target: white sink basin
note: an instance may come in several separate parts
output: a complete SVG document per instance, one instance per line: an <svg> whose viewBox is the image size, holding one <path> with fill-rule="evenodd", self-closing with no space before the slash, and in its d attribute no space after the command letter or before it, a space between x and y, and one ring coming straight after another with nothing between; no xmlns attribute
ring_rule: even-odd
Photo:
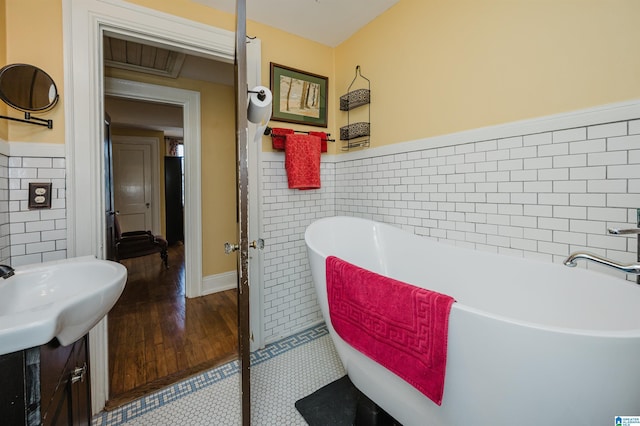
<svg viewBox="0 0 640 426"><path fill-rule="evenodd" d="M65 346L72 343L84 335L105 316L117 301L125 286L127 275L126 268L118 263L97 259L92 256L85 256L56 261L17 267L14 276L7 279L0 279L0 355L45 344L55 337Z"/></svg>

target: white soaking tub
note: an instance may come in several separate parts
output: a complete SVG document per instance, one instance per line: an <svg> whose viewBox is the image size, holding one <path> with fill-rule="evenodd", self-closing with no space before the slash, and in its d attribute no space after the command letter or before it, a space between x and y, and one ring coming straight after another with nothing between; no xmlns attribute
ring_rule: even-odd
<svg viewBox="0 0 640 426"><path fill-rule="evenodd" d="M323 315L344 367L355 386L405 426L418 425L598 425L614 424L615 415L640 416L640 286L623 279L582 269L460 248L415 235L386 224L352 217L332 217L316 221L307 228L305 235L313 278ZM399 377L353 348L338 336L331 324L327 300L325 259L334 256L382 275L452 296L457 302L452 305L449 320L447 362L442 406L437 405Z"/></svg>

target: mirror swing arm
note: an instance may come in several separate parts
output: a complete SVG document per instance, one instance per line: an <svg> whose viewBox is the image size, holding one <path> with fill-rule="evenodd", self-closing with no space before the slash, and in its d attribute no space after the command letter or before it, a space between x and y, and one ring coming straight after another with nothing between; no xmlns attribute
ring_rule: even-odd
<svg viewBox="0 0 640 426"><path fill-rule="evenodd" d="M23 119L12 117L0 115L0 119L5 119L15 121L47 127L49 129L53 129L53 120L49 119L44 119L37 117L32 117L30 112L25 112L25 118Z"/></svg>

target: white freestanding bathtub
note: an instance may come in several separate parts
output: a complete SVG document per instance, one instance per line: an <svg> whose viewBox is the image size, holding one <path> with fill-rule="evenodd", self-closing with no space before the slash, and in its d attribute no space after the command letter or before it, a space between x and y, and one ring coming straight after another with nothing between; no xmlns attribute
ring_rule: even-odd
<svg viewBox="0 0 640 426"><path fill-rule="evenodd" d="M640 416L640 287L629 281L582 269L454 247L406 232L386 224L350 217L332 217L316 221L307 228L305 235L312 273L323 315L344 367L355 386L405 426L454 425L613 425L615 416ZM325 279L325 258L331 255L383 275L452 296L456 299L450 314L446 373L442 405L438 406L400 378L351 347L337 335L330 322Z"/></svg>

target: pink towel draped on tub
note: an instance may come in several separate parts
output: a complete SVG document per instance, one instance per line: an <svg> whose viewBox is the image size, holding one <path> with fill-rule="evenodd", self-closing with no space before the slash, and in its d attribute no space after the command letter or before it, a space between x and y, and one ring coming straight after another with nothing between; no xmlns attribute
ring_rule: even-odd
<svg viewBox="0 0 640 426"><path fill-rule="evenodd" d="M292 189L316 189L321 187L320 176L320 168L321 142L318 136L295 134L286 134L285 153L285 167L288 179L288 187Z"/></svg>
<svg viewBox="0 0 640 426"><path fill-rule="evenodd" d="M356 349L388 369L409 383L437 404L441 405L445 378L449 312L455 299L446 295L414 286L361 268L331 255L326 260L326 276L330 317L332 325L340 337Z"/></svg>

